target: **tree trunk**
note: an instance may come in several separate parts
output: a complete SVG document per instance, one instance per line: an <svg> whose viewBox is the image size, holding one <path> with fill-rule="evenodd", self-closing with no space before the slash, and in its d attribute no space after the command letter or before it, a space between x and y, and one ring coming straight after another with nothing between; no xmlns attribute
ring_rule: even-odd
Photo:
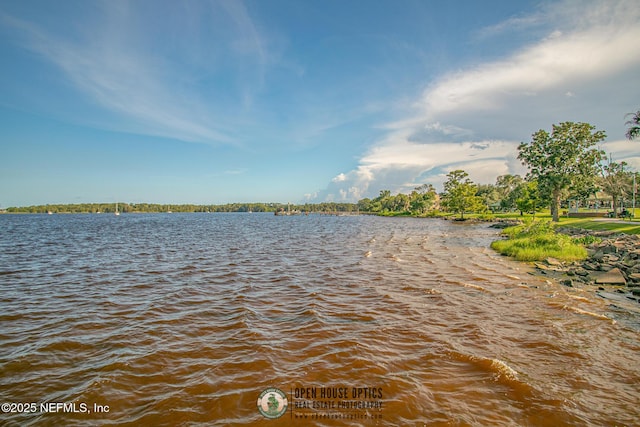
<svg viewBox="0 0 640 427"><path fill-rule="evenodd" d="M552 195L552 201L551 208L552 218L553 222L559 222L560 199L560 194L561 196L560 190L553 190Z"/></svg>

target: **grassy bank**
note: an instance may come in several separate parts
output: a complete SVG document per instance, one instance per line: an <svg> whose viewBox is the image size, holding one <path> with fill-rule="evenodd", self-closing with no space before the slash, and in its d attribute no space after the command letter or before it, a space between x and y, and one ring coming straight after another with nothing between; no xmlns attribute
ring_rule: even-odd
<svg viewBox="0 0 640 427"><path fill-rule="evenodd" d="M551 257L564 261L573 261L585 259L587 256L587 251L582 245L580 241L554 231L554 227L549 221L527 221L525 224L507 228L503 232L509 239L494 241L491 245L492 248L501 254L513 257L518 260L523 261L540 261L545 259Z"/></svg>

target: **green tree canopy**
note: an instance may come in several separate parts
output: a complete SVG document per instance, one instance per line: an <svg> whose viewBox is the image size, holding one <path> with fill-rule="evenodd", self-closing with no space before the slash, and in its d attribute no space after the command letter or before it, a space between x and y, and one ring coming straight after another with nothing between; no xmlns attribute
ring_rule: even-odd
<svg viewBox="0 0 640 427"><path fill-rule="evenodd" d="M620 200L632 193L633 174L629 171L625 171L626 162L622 162L618 163L609 161L608 163L602 165L598 183L603 192L612 197L614 213L617 215L617 209Z"/></svg>
<svg viewBox="0 0 640 427"><path fill-rule="evenodd" d="M438 200L438 195L432 184L424 184L415 188L410 195L410 207L412 212L419 214L424 214L429 211L434 209Z"/></svg>
<svg viewBox="0 0 640 427"><path fill-rule="evenodd" d="M522 215L523 212L532 213L535 219L535 213L542 207L543 202L538 190L538 186L536 181L529 182L524 182L519 189L519 197L515 201L516 204Z"/></svg>
<svg viewBox="0 0 640 427"><path fill-rule="evenodd" d="M525 183L524 179L518 175L512 175L502 175L497 177L496 182L496 187L500 197L500 207L504 210L511 210L517 208L516 201L521 195L523 187Z"/></svg>
<svg viewBox="0 0 640 427"><path fill-rule="evenodd" d="M501 197L500 193L498 189L495 185L491 184L478 184L477 189L476 196L480 197L484 206L488 208L494 207L500 203Z"/></svg>
<svg viewBox="0 0 640 427"><path fill-rule="evenodd" d="M445 193L443 197L443 203L449 211L460 214L460 218L464 219L464 212L476 212L484 210L482 198L476 196L477 190L477 186L468 178L468 174L462 170L455 170L447 174L447 180L444 184Z"/></svg>
<svg viewBox="0 0 640 427"><path fill-rule="evenodd" d="M595 127L587 123L564 122L557 125L553 125L551 134L541 129L532 135L532 140L529 144L521 143L518 148L519 152L518 158L530 169L526 179L537 181L539 190L542 194L551 196L551 210L553 221L559 222L560 199L563 191L588 188L588 183L593 181L597 175L598 165L604 156L604 152L596 148L597 143L603 141L606 136L605 131L595 131Z"/></svg>

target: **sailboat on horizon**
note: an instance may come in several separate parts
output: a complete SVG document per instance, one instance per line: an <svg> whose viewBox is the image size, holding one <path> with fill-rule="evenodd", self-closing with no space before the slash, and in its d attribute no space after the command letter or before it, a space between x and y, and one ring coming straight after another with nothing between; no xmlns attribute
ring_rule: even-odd
<svg viewBox="0 0 640 427"><path fill-rule="evenodd" d="M120 215L120 212L118 210L118 204L116 201L115 210L115 215L118 216Z"/></svg>

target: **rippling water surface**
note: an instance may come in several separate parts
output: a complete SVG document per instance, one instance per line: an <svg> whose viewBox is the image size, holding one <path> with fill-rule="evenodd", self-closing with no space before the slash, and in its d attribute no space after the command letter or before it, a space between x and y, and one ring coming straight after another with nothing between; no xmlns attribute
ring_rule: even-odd
<svg viewBox="0 0 640 427"><path fill-rule="evenodd" d="M104 215L0 215L0 401L24 413L0 413L0 425L330 425L495 425L499 426L638 425L640 412L640 338L634 318L588 292L561 286L529 274L529 267L497 255L488 246L499 234L485 225L460 225L438 220L402 218L309 216L278 217L265 214L168 214L115 216ZM288 399L287 411L277 419L266 418L256 407L260 394L271 386L282 390Z"/></svg>

